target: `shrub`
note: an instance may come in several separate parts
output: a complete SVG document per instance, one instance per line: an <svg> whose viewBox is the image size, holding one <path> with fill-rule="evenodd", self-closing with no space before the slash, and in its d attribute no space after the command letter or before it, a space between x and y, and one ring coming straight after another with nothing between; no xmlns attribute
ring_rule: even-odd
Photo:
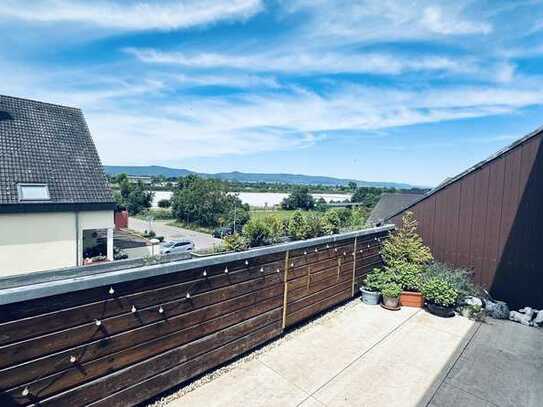
<svg viewBox="0 0 543 407"><path fill-rule="evenodd" d="M351 213L350 226L354 228L362 227L365 225L367 217L368 217L367 210L363 208L352 208Z"/></svg>
<svg viewBox="0 0 543 407"><path fill-rule="evenodd" d="M420 291L422 283L422 278L424 269L421 265L404 263L399 265L393 270L396 282L401 286L403 290L416 292Z"/></svg>
<svg viewBox="0 0 543 407"><path fill-rule="evenodd" d="M306 230L306 225L305 218L300 210L298 210L293 214L288 223L288 229L287 227L288 234L292 239L297 240L301 240L305 238Z"/></svg>
<svg viewBox="0 0 543 407"><path fill-rule="evenodd" d="M385 242L381 253L386 264L394 268L404 263L423 265L429 263L433 258L430 249L424 245L422 239L417 232L417 222L412 212L407 212L402 219L402 224L398 231L388 238Z"/></svg>
<svg viewBox="0 0 543 407"><path fill-rule="evenodd" d="M381 291L382 287L386 284L393 282L393 275L388 271L384 269L374 268L371 272L367 274L363 281L363 287L371 291Z"/></svg>
<svg viewBox="0 0 543 407"><path fill-rule="evenodd" d="M318 237L323 235L324 233L323 223L321 218L322 217L315 213L310 213L305 216L305 229L304 238L307 239Z"/></svg>
<svg viewBox="0 0 543 407"><path fill-rule="evenodd" d="M435 262L427 266L424 274L427 278L436 277L447 281L457 290L459 299L460 300L470 296L481 296L481 291L474 283L472 279L472 273L470 270L449 265L442 263Z"/></svg>
<svg viewBox="0 0 543 407"><path fill-rule="evenodd" d="M272 233L268 224L263 220L259 218L253 218L246 223L243 229L243 236L247 241L250 247L254 247L266 245L270 243Z"/></svg>
<svg viewBox="0 0 543 407"><path fill-rule="evenodd" d="M336 210L330 210L325 212L323 216L323 228L324 234L330 235L331 234L335 234L339 233L341 225L341 220Z"/></svg>
<svg viewBox="0 0 543 407"><path fill-rule="evenodd" d="M169 208L171 205L171 203L169 199L160 199L157 204L159 208Z"/></svg>
<svg viewBox="0 0 543 407"><path fill-rule="evenodd" d="M153 208L141 213L145 216L150 216L155 220L168 220L173 219L173 216L171 210L166 208Z"/></svg>
<svg viewBox="0 0 543 407"><path fill-rule="evenodd" d="M283 221L279 216L271 215L273 216L268 216L263 219L269 228L270 234L270 241L273 243L279 242L285 234L285 230Z"/></svg>
<svg viewBox="0 0 543 407"><path fill-rule="evenodd" d="M224 247L227 251L242 251L247 249L248 243L247 245L247 240L241 235L237 233L234 233L234 234L223 237Z"/></svg>
<svg viewBox="0 0 543 407"><path fill-rule="evenodd" d="M390 283L383 285L381 292L384 297L394 298L398 298L400 295L402 290L400 286L401 285L399 285L395 283Z"/></svg>
<svg viewBox="0 0 543 407"><path fill-rule="evenodd" d="M458 292L450 281L444 278L434 276L428 278L423 282L421 291L426 299L428 301L442 306L449 307L455 305L458 299Z"/></svg>

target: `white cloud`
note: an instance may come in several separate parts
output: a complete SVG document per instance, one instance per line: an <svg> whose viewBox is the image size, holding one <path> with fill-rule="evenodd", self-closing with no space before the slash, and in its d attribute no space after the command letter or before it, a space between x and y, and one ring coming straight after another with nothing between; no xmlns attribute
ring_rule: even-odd
<svg viewBox="0 0 543 407"><path fill-rule="evenodd" d="M3 0L0 4L0 17L24 20L31 22L72 23L82 23L102 27L124 30L166 30L184 28L230 19L244 19L252 16L260 11L263 6L260 0L203 0L163 1L158 2L142 1L128 3L110 0L86 1L76 0L72 1L64 0L38 0L21 2L17 0Z"/></svg>
<svg viewBox="0 0 543 407"><path fill-rule="evenodd" d="M291 12L305 12L311 16L311 21L305 33L311 37L348 40L359 43L371 41L385 41L411 39L421 39L432 40L450 36L481 34L488 34L494 30L491 22L483 20L485 16L480 14L469 16L467 11L474 1L466 0L458 0L454 2L438 2L427 0L415 0L411 1L399 0L292 0L285 5L287 10Z"/></svg>
<svg viewBox="0 0 543 407"><path fill-rule="evenodd" d="M325 50L306 52L298 50L282 49L266 53L254 54L247 53L243 54L195 53L190 54L182 52L127 48L126 52L133 55L143 62L147 63L180 65L185 67L205 69L212 68L230 68L258 72L274 71L310 74L315 73L364 73L397 75L406 72L429 71L442 71L452 73L473 73L477 71L476 63L467 59L462 60L449 58L441 56L423 56L415 58L405 56L373 53L343 53Z"/></svg>
<svg viewBox="0 0 543 407"><path fill-rule="evenodd" d="M425 27L432 32L445 35L480 34L487 34L491 32L492 28L490 24L483 22L465 20L449 15L444 16L442 10L436 6L432 6L424 9L421 20L422 27Z"/></svg>

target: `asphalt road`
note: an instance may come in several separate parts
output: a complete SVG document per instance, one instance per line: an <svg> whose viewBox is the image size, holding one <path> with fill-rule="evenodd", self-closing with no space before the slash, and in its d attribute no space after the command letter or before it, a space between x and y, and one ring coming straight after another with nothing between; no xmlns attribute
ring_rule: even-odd
<svg viewBox="0 0 543 407"><path fill-rule="evenodd" d="M215 245L220 244L222 240L214 238L210 235L203 233L173 226L167 225L168 221L152 221L151 228L158 236L164 236L165 240L173 240L181 238L189 238L195 243L195 250L202 250L211 248ZM142 233L146 230L149 230L149 222L132 217L130 217L128 226L129 228Z"/></svg>

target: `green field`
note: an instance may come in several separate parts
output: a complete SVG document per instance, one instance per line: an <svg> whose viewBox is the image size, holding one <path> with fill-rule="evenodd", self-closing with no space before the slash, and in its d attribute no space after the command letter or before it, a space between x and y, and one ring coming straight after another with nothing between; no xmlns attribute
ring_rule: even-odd
<svg viewBox="0 0 543 407"><path fill-rule="evenodd" d="M282 219L287 219L291 217L295 212L294 210L286 210L282 209L272 210L267 210L251 209L250 212L251 218L265 218L269 216L276 216Z"/></svg>

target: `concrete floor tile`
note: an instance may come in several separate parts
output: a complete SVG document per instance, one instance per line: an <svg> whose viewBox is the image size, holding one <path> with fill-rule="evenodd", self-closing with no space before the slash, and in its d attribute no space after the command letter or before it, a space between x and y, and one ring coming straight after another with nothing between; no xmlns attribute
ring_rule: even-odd
<svg viewBox="0 0 543 407"><path fill-rule="evenodd" d="M203 406L210 407L221 407L225 406L232 407L244 407L248 406L257 407L296 406L310 395L289 383L283 378L265 366L257 360L252 360L236 367L231 371L198 388L169 404L168 407L199 407Z"/></svg>
<svg viewBox="0 0 543 407"><path fill-rule="evenodd" d="M443 384L436 393L428 407L495 407L493 404L467 393L460 389L446 384Z"/></svg>
<svg viewBox="0 0 543 407"><path fill-rule="evenodd" d="M451 318L442 318L434 315L424 310L414 317L419 326L443 331L452 335L465 336L467 332L473 332L477 325L475 322L463 317L457 315Z"/></svg>
<svg viewBox="0 0 543 407"><path fill-rule="evenodd" d="M344 371L328 384L313 395L318 400L328 406L355 406L376 407L385 406L389 407L400 406L405 407L425 405L430 399L438 384L433 377L418 369L398 361L389 364L380 362L379 357L362 358Z"/></svg>
<svg viewBox="0 0 543 407"><path fill-rule="evenodd" d="M349 316L344 318L340 316L315 327L303 333L292 341L285 342L282 346L260 356L260 360L276 372L309 393L313 392L340 372L344 368L385 337L401 323L408 319L415 311L407 311L403 313L396 313L392 316L390 311L372 309L367 306L356 307Z"/></svg>
<svg viewBox="0 0 543 407"><path fill-rule="evenodd" d="M483 332L483 336L476 335L452 370L446 381L451 384L479 397L502 407L508 406L513 407L521 406L526 407L541 407L543 398L543 363L527 363L524 357L520 357L514 353L492 346L484 340L487 335ZM500 335L500 330L494 330L492 335Z"/></svg>

